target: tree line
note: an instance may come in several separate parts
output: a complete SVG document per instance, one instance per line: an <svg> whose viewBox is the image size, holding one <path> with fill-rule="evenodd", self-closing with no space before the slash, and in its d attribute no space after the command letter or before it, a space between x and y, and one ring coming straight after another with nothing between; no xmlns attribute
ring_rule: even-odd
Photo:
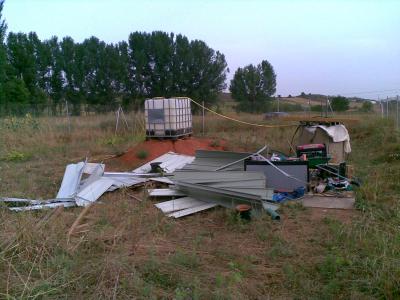
<svg viewBox="0 0 400 300"><path fill-rule="evenodd" d="M43 112L45 108L52 114L62 114L67 101L73 114L79 114L84 106L85 110L108 111L120 105L135 109L139 108L145 98L160 97L187 96L211 106L216 103L219 93L226 89L226 76L229 71L224 55L214 50L201 40L190 40L183 35L156 31L150 33L134 32L129 35L128 40L115 43L106 43L93 36L78 43L68 36L60 39L55 36L42 42L35 32L25 33L6 33L7 26L2 15L4 0L0 0L0 114L10 114L24 113L28 108L30 112ZM276 75L272 66L268 61L264 60L257 66L249 65L236 71L230 85L232 96L238 103L238 111L264 111L276 89Z"/></svg>
<svg viewBox="0 0 400 300"><path fill-rule="evenodd" d="M223 54L210 48L205 42L198 40L190 40L182 35L157 31L152 33L134 32L130 34L128 40L117 43L106 43L93 36L79 43L68 37L60 39L56 37L41 41L34 31L28 34L11 32L6 36L7 26L1 16L4 1L0 1L0 8L0 108L9 111L28 106L39 111L50 106L55 114L66 100L71 104L75 113L79 113L82 105L89 105L100 108L114 106L119 103L136 107L140 105L144 98L166 96L186 96L203 101L208 104L216 100L218 93L226 87L227 64Z"/></svg>

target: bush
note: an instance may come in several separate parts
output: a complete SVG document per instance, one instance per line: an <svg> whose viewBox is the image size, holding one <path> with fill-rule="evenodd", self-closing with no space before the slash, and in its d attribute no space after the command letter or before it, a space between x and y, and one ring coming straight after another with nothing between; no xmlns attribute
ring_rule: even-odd
<svg viewBox="0 0 400 300"><path fill-rule="evenodd" d="M136 154L137 158L142 159L146 159L148 156L148 152L145 150L139 150Z"/></svg>
<svg viewBox="0 0 400 300"><path fill-rule="evenodd" d="M372 102L368 101L364 101L362 105L360 110L363 112L371 112L373 110L373 106Z"/></svg>
<svg viewBox="0 0 400 300"><path fill-rule="evenodd" d="M336 111L347 111L349 108L349 100L345 97L341 96L337 96L337 97L332 98L331 105L333 110Z"/></svg>

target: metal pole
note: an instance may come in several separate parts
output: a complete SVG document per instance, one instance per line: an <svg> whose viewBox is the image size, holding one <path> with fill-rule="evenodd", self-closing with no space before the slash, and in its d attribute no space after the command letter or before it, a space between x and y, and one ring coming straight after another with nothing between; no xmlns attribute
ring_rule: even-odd
<svg viewBox="0 0 400 300"><path fill-rule="evenodd" d="M389 104L388 97L387 95L386 104L386 118L389 118Z"/></svg>
<svg viewBox="0 0 400 300"><path fill-rule="evenodd" d="M309 97L308 101L309 109L309 117L311 114L311 102Z"/></svg>
<svg viewBox="0 0 400 300"><path fill-rule="evenodd" d="M380 104L381 112L381 118L385 117L384 116L383 111L383 106L382 101L378 95L378 100Z"/></svg>
<svg viewBox="0 0 400 300"><path fill-rule="evenodd" d="M397 94L396 101L396 128L398 131L399 127L399 97Z"/></svg>
<svg viewBox="0 0 400 300"><path fill-rule="evenodd" d="M326 100L325 113L325 117L328 117L328 103L329 99L328 101L328 96L326 96Z"/></svg>
<svg viewBox="0 0 400 300"><path fill-rule="evenodd" d="M120 108L118 108L116 115L116 124L115 131L114 135L118 134L117 133L119 123L120 113Z"/></svg>
<svg viewBox="0 0 400 300"><path fill-rule="evenodd" d="M321 108L321 118L323 115L323 102L322 97L320 102Z"/></svg>
<svg viewBox="0 0 400 300"><path fill-rule="evenodd" d="M205 134L205 110L204 101L202 101L202 133L204 137Z"/></svg>
<svg viewBox="0 0 400 300"><path fill-rule="evenodd" d="M66 106L66 112L68 125L68 129L69 133L71 132L70 119L69 113L68 104L67 100L65 100Z"/></svg>
<svg viewBox="0 0 400 300"><path fill-rule="evenodd" d="M280 107L279 97L277 99L277 112L281 111L280 110L280 108L279 105Z"/></svg>

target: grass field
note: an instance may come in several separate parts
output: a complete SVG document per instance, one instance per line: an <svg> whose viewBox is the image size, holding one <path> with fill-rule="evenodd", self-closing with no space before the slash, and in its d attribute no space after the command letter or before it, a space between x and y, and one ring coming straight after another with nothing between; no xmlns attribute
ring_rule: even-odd
<svg viewBox="0 0 400 300"><path fill-rule="evenodd" d="M400 299L400 293L400 152L399 135L390 121L375 118L371 116L350 127L353 151L350 159L363 183L357 192L356 211L344 211L308 209L296 204L289 204L283 207L280 222L273 221L267 216L249 223L239 222L230 211L221 208L177 220L170 220L157 210L141 189L127 189L105 194L99 203L91 207L83 222L83 231L67 239L67 233L82 208L22 213L12 213L5 209L0 209L0 298L11 299L173 299ZM83 160L87 155L93 161L100 161L119 154L143 140L143 115L129 115L130 128L114 135L115 117L111 115L72 118L70 129L64 118L26 118L0 120L0 196L35 198L53 198L59 187L66 164ZM294 128L280 128L276 129L252 128L207 116L206 136L216 139L226 139L230 150L256 150L266 143L273 149L287 152ZM136 167L121 164L115 159L106 159L105 163L108 169L124 171ZM242 119L261 122L262 116L239 115ZM201 123L196 116L194 130L201 136Z"/></svg>

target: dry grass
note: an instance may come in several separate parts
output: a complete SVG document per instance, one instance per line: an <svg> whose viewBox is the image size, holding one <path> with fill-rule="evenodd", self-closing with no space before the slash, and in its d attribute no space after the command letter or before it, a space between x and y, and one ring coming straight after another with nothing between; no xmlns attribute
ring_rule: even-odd
<svg viewBox="0 0 400 300"><path fill-rule="evenodd" d="M362 123L351 129L353 141L352 161L364 183L357 196L358 213L304 209L296 204L283 207L281 223L272 222L268 216L248 223L239 222L229 211L221 208L179 220L168 219L157 210L141 189L128 189L106 194L99 203L91 207L81 222L82 226L68 240L67 235L70 227L81 212L81 208L25 213L11 213L5 209L0 209L0 297L11 299L18 298L137 299L158 298L194 299L343 298L383 298L394 299L399 296L399 241L400 211L397 198L400 191L398 186L400 148L398 135L393 133L393 126L390 122L374 120ZM73 118L70 133L64 119L52 118L14 120L14 126L10 126L10 120L1 120L0 169L0 196L53 197L57 192L66 164L80 160L88 155L98 160L109 155L117 154L143 139L141 130L142 116L128 116L131 128L114 136L115 117L111 115ZM287 152L294 128L265 129L261 128L252 129L212 117L206 119L207 137L229 140L229 149L253 150L267 144L273 149ZM255 122L262 122L262 117L242 114L238 118ZM128 168L111 160L106 162L111 169ZM201 133L201 120L195 116L195 132Z"/></svg>

